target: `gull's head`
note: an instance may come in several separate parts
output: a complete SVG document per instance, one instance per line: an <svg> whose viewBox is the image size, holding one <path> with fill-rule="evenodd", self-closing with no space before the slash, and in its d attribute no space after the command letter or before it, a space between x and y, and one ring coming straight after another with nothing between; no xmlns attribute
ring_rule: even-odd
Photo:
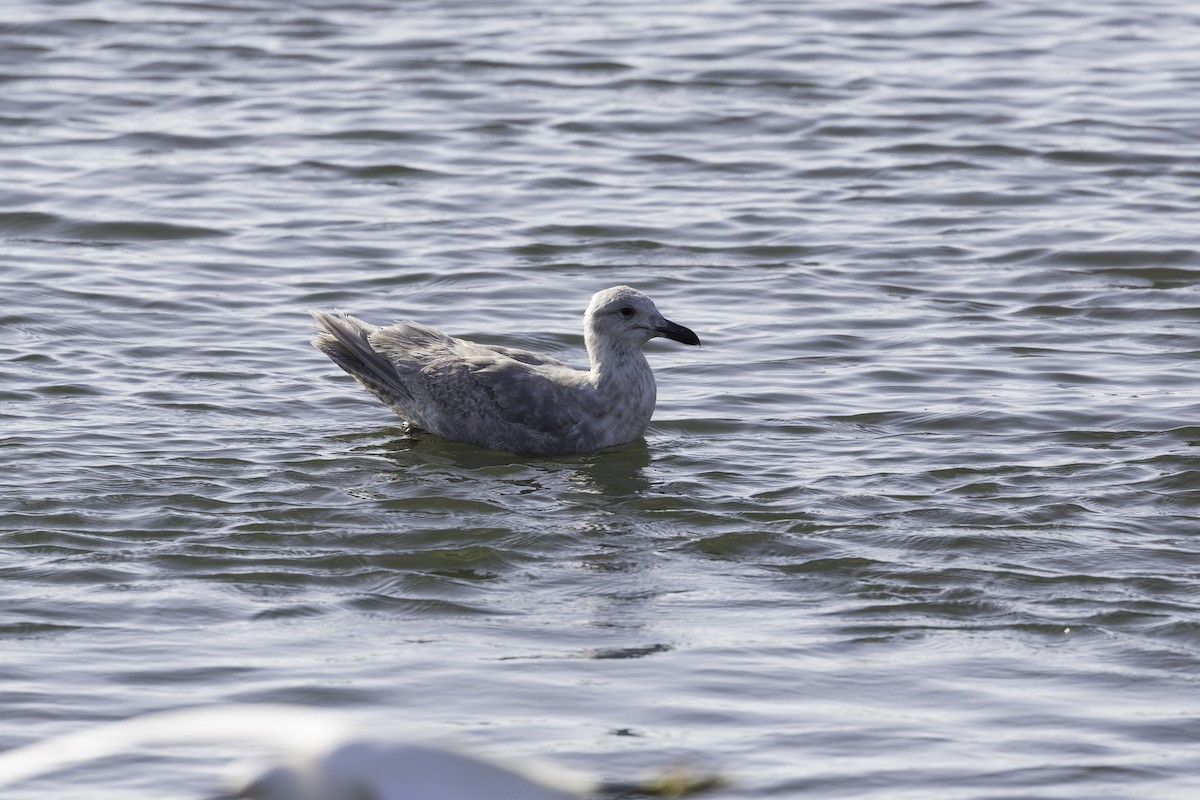
<svg viewBox="0 0 1200 800"><path fill-rule="evenodd" d="M590 348L602 342L611 347L628 346L638 348L651 338L664 337L689 345L700 346L700 340L693 331L664 318L649 297L627 286L617 286L595 293L585 315L585 333Z"/></svg>

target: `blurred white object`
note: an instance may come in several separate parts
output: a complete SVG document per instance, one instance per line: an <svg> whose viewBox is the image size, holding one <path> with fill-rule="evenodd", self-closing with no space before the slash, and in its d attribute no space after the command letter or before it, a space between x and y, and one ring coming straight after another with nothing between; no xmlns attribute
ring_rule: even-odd
<svg viewBox="0 0 1200 800"><path fill-rule="evenodd" d="M291 759L255 772L247 779L229 788L233 797L254 800L436 800L575 800L598 788L598 783L590 778L548 765L532 762L498 762L456 750L410 743L361 740L351 740L314 753L293 753Z"/></svg>
<svg viewBox="0 0 1200 800"><path fill-rule="evenodd" d="M597 779L560 767L535 761L501 762L448 747L358 736L343 716L329 711L281 705L248 705L199 708L153 713L67 735L0 753L0 787L57 769L150 745L257 745L277 751L277 757L264 766L239 770L243 776L228 787L231 797L253 800L528 800L569 800L599 789Z"/></svg>

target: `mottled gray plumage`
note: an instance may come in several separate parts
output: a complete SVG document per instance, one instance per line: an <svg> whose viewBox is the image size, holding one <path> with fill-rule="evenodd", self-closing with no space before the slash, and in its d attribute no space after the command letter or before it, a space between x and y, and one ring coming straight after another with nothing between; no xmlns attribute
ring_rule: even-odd
<svg viewBox="0 0 1200 800"><path fill-rule="evenodd" d="M321 328L312 343L410 424L448 438L496 450L552 455L590 452L634 440L642 436L653 412L656 396L655 379L641 348L651 338L662 336L691 345L701 344L693 331L665 320L648 297L627 286L618 286L595 293L584 318L585 338L591 369L577 370L556 359L528 351L470 342L408 320L380 328L348 315L312 311Z"/></svg>

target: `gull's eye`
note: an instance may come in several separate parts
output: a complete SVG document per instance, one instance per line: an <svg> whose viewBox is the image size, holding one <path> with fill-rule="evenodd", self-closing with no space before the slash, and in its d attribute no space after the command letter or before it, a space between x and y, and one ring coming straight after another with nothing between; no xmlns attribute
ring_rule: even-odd
<svg viewBox="0 0 1200 800"><path fill-rule="evenodd" d="M632 307L627 306L620 308L619 312L623 317L627 318L631 317L635 314L635 310Z"/></svg>

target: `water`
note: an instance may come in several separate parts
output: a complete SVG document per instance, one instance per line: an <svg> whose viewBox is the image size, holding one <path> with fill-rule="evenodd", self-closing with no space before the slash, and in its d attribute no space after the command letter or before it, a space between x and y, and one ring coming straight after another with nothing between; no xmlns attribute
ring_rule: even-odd
<svg viewBox="0 0 1200 800"><path fill-rule="evenodd" d="M616 778L678 762L720 769L732 784L713 798L1192 798L1200 788L1200 463L1196 381L1200 312L1200 12L1190 3L886 2L516 3L44 2L6 4L0 35L1 416L4 468L0 562L0 748L147 711L209 702L296 702L343 710L367 722L445 733L500 753L539 753ZM579 459L527 459L414 436L309 345L308 307L339 307L375 322L409 316L459 334L582 360L581 311L597 288L634 284L706 343L702 350L652 343L661 400L646 442ZM28 782L5 797L196 798L212 794L216 754L141 754Z"/></svg>

